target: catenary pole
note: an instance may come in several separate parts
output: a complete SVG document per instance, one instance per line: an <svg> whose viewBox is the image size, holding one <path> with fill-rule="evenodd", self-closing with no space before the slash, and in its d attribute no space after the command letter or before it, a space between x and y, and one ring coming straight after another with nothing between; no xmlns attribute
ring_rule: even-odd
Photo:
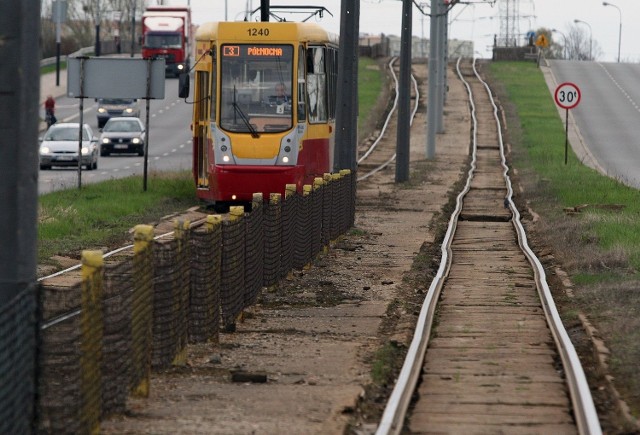
<svg viewBox="0 0 640 435"><path fill-rule="evenodd" d="M428 83L427 132L426 158L431 159L435 158L436 146L437 108L437 86L438 64L439 60L438 51L438 42L439 36L437 19L440 13L440 6L441 0L431 0L430 31L428 71Z"/></svg>
<svg viewBox="0 0 640 435"><path fill-rule="evenodd" d="M340 46L338 64L339 69L338 78L337 95L339 96L336 111L336 130L335 141L338 151L334 169L349 169L355 172L357 168L357 124L358 112L357 91L358 69L358 44L360 0L341 0Z"/></svg>
<svg viewBox="0 0 640 435"><path fill-rule="evenodd" d="M411 86L410 81L411 67L412 21L412 0L403 0L400 64L399 82L398 117L396 153L396 165L395 182L403 182L409 180L410 133L410 106L411 102L410 93Z"/></svg>
<svg viewBox="0 0 640 435"><path fill-rule="evenodd" d="M38 143L40 80L39 56L40 36L40 2L26 2L22 0L5 0L2 4L2 22L7 25L0 26L0 51L2 58L11 60L0 62L0 157L0 196L2 203L0 210L0 323L0 351L3 369L0 373L0 392L5 399L0 408L0 433L32 433L35 400L36 322L38 287L36 277L37 255L38 175Z"/></svg>

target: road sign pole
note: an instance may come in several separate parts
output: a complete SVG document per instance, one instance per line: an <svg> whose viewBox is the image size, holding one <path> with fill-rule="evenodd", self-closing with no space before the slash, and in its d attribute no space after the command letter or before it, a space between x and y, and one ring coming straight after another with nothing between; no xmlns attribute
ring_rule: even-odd
<svg viewBox="0 0 640 435"><path fill-rule="evenodd" d="M569 109L565 109L565 160L564 162L566 166L568 162L568 119Z"/></svg>
<svg viewBox="0 0 640 435"><path fill-rule="evenodd" d="M554 98L557 105L565 109L565 166L568 162L568 119L569 109L575 108L579 104L581 97L580 89L574 83L566 82L559 85L556 89L554 94Z"/></svg>

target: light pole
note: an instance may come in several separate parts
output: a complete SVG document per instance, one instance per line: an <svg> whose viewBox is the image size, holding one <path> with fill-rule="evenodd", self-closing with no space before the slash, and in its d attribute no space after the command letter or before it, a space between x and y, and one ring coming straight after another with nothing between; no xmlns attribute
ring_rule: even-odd
<svg viewBox="0 0 640 435"><path fill-rule="evenodd" d="M619 13L619 32L618 51L618 55L617 62L620 63L620 57L621 41L622 21L622 16L621 9L617 6L611 3L605 1L601 4L603 4L603 6L611 6L617 9Z"/></svg>
<svg viewBox="0 0 640 435"><path fill-rule="evenodd" d="M563 38L564 43L563 48L563 58L565 59L567 58L566 54L567 46L567 42L565 34L563 32L559 31L556 29L551 29L551 32L559 33Z"/></svg>
<svg viewBox="0 0 640 435"><path fill-rule="evenodd" d="M588 26L589 27L590 35L589 54L589 60L593 60L592 53L592 28L590 24L585 21L580 20L578 19L574 19L574 23L582 23Z"/></svg>

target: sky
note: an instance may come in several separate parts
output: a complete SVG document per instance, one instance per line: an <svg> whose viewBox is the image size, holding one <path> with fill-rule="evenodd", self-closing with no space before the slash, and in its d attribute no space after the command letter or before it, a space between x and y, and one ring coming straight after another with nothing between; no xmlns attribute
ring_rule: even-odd
<svg viewBox="0 0 640 435"><path fill-rule="evenodd" d="M640 62L640 0L615 0L608 2L616 6L604 6L602 0L519 0L519 29L522 34L542 27L554 29L567 35L572 27L576 27L584 32L585 38L592 37L594 47L599 47L599 62L617 62L620 25L622 21L620 52L622 62ZM459 3L449 12L450 28L449 39L473 40L478 57L490 57L494 34L500 34L500 0L493 4L476 0L469 4ZM402 0L360 0L360 33L400 35L402 28ZM194 24L200 24L210 21L243 20L246 8L255 9L260 6L260 0L164 0L165 4L183 5L191 4ZM339 33L341 0L271 0L271 5L284 5L288 4L324 6L333 16L325 14L323 19L316 21L332 32ZM424 18L414 6L412 13L412 34L429 38L429 17ZM416 0L429 6L432 0ZM291 20L299 20L304 16L296 15ZM562 36L558 33L557 38L562 40ZM582 22L574 23L575 18Z"/></svg>

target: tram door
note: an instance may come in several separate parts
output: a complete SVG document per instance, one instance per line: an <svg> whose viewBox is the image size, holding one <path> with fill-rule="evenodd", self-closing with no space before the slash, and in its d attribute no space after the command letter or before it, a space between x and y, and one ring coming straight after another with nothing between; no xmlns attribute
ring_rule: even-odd
<svg viewBox="0 0 640 435"><path fill-rule="evenodd" d="M196 143L194 162L194 168L197 172L197 188L202 189L208 188L209 184L208 169L209 155L208 151L210 123L210 119L209 108L213 109L212 118L215 113L215 109L211 107L210 102L212 99L207 97L210 95L210 75L208 71L196 71L196 77L195 96L196 124L194 127L194 136Z"/></svg>

